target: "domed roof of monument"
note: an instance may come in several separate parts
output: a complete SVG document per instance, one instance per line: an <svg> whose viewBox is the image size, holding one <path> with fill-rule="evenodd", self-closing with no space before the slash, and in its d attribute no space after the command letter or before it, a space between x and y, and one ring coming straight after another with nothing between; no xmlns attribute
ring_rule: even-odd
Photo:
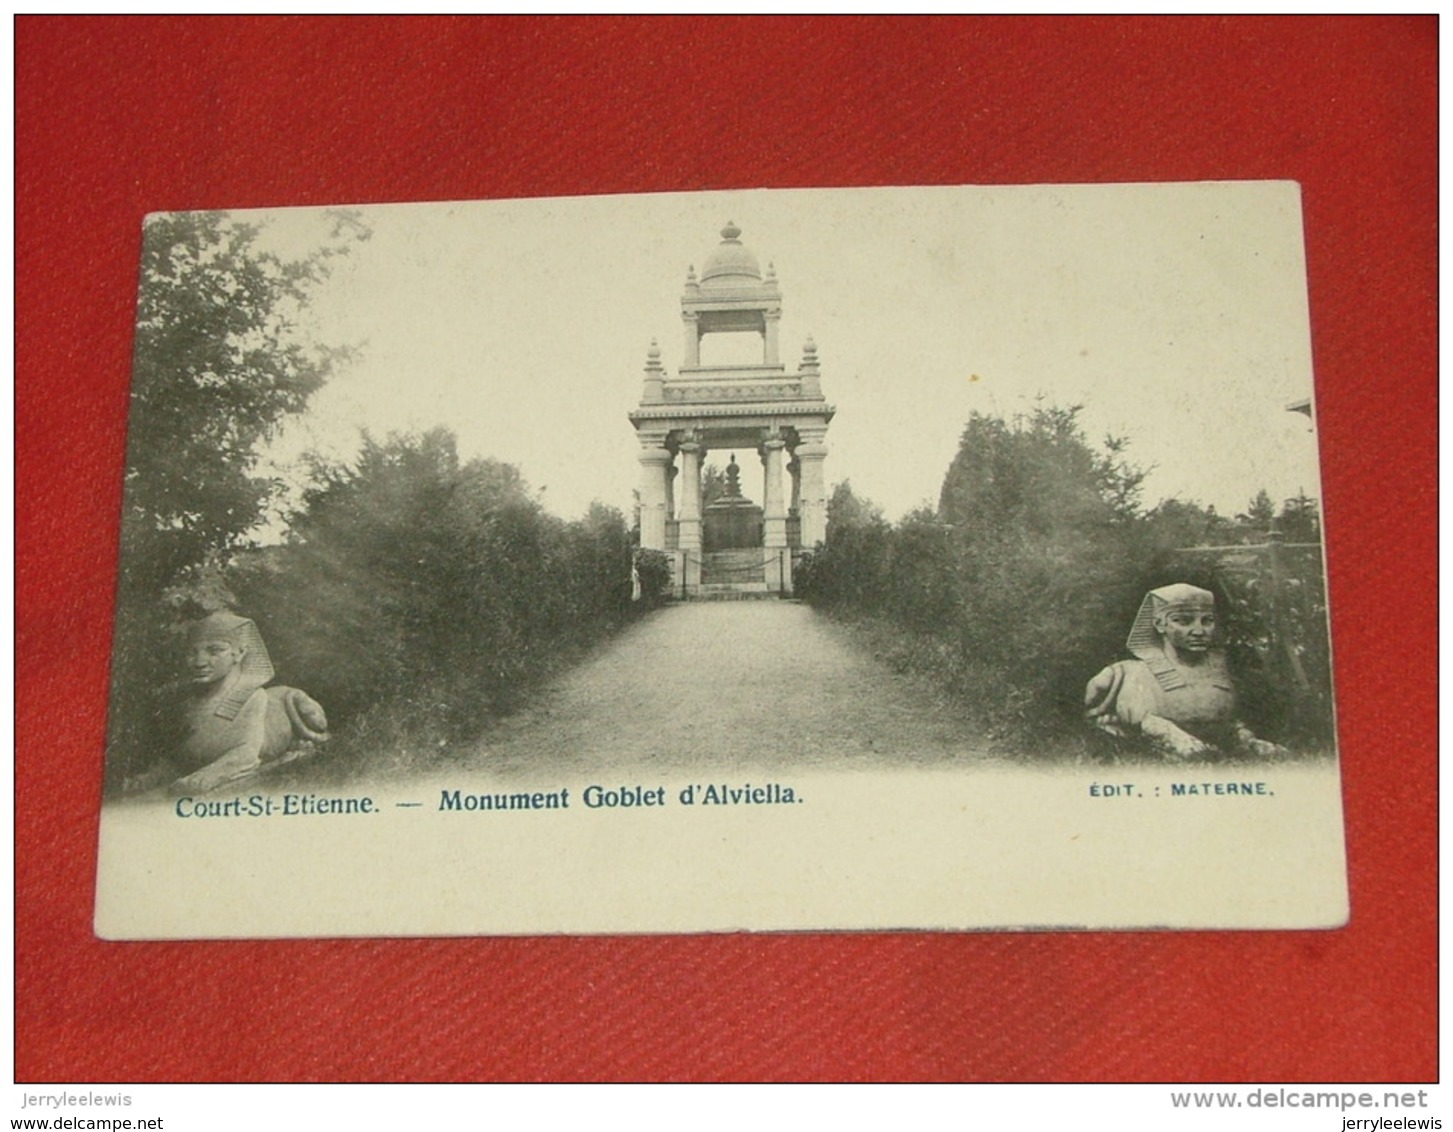
<svg viewBox="0 0 1453 1132"><path fill-rule="evenodd" d="M741 230L729 221L721 231L722 241L706 262L700 278L703 285L718 281L718 285L730 286L748 280L759 283L762 279L761 270L755 255L740 242Z"/></svg>

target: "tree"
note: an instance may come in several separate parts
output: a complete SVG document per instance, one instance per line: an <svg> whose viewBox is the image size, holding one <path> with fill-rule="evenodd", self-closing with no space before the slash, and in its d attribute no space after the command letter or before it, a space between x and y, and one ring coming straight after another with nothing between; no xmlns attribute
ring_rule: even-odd
<svg viewBox="0 0 1453 1132"><path fill-rule="evenodd" d="M725 468L713 462L706 462L701 469L701 504L703 509L714 503L726 494L727 479Z"/></svg>
<svg viewBox="0 0 1453 1132"><path fill-rule="evenodd" d="M959 451L945 477L938 510L920 509L892 528L842 484L829 504L828 543L814 561L807 601L852 616L888 617L904 634L902 654L932 670L954 692L976 703L997 735L1022 737L1077 732L1084 681L1124 640L1124 613L1140 595L1147 560L1146 528L1137 505L1143 471L1124 460L1124 443L1112 438L1097 448L1086 439L1078 422L1079 408L1042 405L1014 421L974 413L964 430Z"/></svg>
<svg viewBox="0 0 1453 1132"><path fill-rule="evenodd" d="M155 756L159 713L154 692L172 673L167 621L231 599L217 572L260 520L276 485L255 473L258 448L288 414L300 412L346 352L313 343L300 328L300 316L314 287L328 275L335 259L369 234L354 213L331 212L332 229L322 246L301 259L285 259L260 247L260 229L219 212L158 214L147 220L143 240L122 522L110 741L112 774L124 775L136 759Z"/></svg>
<svg viewBox="0 0 1453 1132"><path fill-rule="evenodd" d="M143 242L122 528L123 584L127 590L157 592L182 570L238 547L260 519L276 485L254 473L258 449L287 415L301 411L346 352L314 343L299 329L299 317L313 288L329 275L334 259L369 234L354 213L334 212L328 242L303 259L286 260L259 247L260 229L218 212L156 214L147 221Z"/></svg>
<svg viewBox="0 0 1453 1132"><path fill-rule="evenodd" d="M1082 406L1063 407L1039 404L1028 417L1009 421L973 412L961 436L960 449L944 479L939 506L940 519L947 522L1014 526L1046 533L1072 526L1081 528L1137 518L1139 493L1146 471L1124 461L1125 440L1109 436L1100 451L1088 443L1077 420Z"/></svg>
<svg viewBox="0 0 1453 1132"><path fill-rule="evenodd" d="M870 501L857 496L849 480L844 480L835 485L826 505L826 523L830 538L833 527L860 527L884 523L882 509Z"/></svg>
<svg viewBox="0 0 1453 1132"><path fill-rule="evenodd" d="M1300 494L1285 501L1277 525L1285 541L1293 543L1318 543L1321 538L1320 516L1317 499Z"/></svg>
<svg viewBox="0 0 1453 1132"><path fill-rule="evenodd" d="M1171 498L1162 501L1145 516L1155 548L1166 550L1235 543L1240 541L1243 532L1238 524L1218 514L1213 506L1203 506L1197 502Z"/></svg>
<svg viewBox="0 0 1453 1132"><path fill-rule="evenodd" d="M1263 487L1248 504L1247 510L1237 515L1237 521L1253 529L1255 533L1264 538L1273 529L1276 517L1276 508L1268 492Z"/></svg>
<svg viewBox="0 0 1453 1132"><path fill-rule="evenodd" d="M1144 553L1144 530L1136 503L1145 472L1124 460L1124 442L1110 437L1097 449L1077 423L1080 407L1040 404L1027 416L1008 421L975 413L970 418L941 492L939 518L957 531L957 568L966 606L975 614L964 623L964 647L979 656L1003 655L1005 665L1019 664L1043 674L1056 666L1043 658L1062 658L1066 667L1084 663L1081 653L1092 651L1100 640L1104 621L1122 598L1115 585Z"/></svg>

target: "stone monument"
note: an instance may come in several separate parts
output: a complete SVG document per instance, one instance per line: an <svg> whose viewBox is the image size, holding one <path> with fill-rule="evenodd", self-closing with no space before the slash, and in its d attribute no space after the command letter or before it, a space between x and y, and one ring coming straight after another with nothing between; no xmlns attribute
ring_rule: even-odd
<svg viewBox="0 0 1453 1132"><path fill-rule="evenodd" d="M703 550L707 555L727 550L745 550L762 546L764 523L764 510L742 495L740 484L740 470L733 453L726 470L726 484L721 497L706 506L703 515Z"/></svg>
<svg viewBox="0 0 1453 1132"><path fill-rule="evenodd" d="M780 359L781 292L771 263L764 274L755 255L741 242L741 230L729 221L699 277L689 268L680 306L685 332L684 361L675 376L666 372L655 340L648 351L640 403L629 415L641 447L640 546L666 552L672 562L674 595L685 598L791 594L793 560L823 541L826 523L825 436L835 411L824 399L815 343L808 337L797 371L789 373ZM732 500L703 514L700 471L707 452L732 451L728 474ZM703 341L712 335L745 335L760 337L760 361L703 360ZM735 452L756 450L762 463L761 509L744 497L733 473Z"/></svg>

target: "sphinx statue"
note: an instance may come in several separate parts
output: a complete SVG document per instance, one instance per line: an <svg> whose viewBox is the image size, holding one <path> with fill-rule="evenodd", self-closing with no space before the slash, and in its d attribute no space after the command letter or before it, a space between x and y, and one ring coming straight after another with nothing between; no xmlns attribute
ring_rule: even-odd
<svg viewBox="0 0 1453 1132"><path fill-rule="evenodd" d="M267 685L275 673L260 633L252 620L221 610L189 623L186 630L185 667L180 687L178 743L155 777L162 781L171 778L169 792L203 794L237 783L267 765L295 756L328 739L328 724L322 707L298 688Z"/></svg>
<svg viewBox="0 0 1453 1132"><path fill-rule="evenodd" d="M1177 759L1236 752L1267 756L1286 752L1281 746L1258 738L1238 717L1236 690L1222 650L1216 646L1216 618L1214 596L1208 591L1182 582L1147 592L1126 641L1133 658L1112 663L1091 679L1085 691L1086 719L1096 730L1120 740L1144 742L1162 755Z"/></svg>

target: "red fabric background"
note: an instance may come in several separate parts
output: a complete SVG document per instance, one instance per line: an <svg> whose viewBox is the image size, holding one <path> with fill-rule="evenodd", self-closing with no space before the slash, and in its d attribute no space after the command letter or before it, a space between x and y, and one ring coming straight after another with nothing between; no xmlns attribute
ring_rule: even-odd
<svg viewBox="0 0 1453 1132"><path fill-rule="evenodd" d="M16 1074L21 1081L219 1079L532 1079L1429 1080L1436 1076L1435 596L1436 19L561 20L20 19L17 24L17 563ZM1293 178L1304 187L1350 854L1353 924L1333 933L834 935L104 944L92 938L90 919L139 221L150 210L729 188L1216 179Z"/></svg>

